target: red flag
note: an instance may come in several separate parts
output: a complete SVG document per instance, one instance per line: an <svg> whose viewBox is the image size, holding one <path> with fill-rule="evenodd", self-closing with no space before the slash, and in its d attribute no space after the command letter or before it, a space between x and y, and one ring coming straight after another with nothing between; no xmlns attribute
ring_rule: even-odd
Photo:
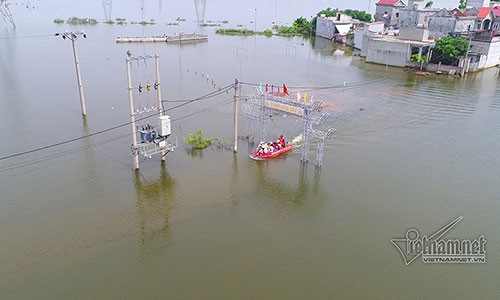
<svg viewBox="0 0 500 300"><path fill-rule="evenodd" d="M283 93L289 96L290 95L288 90L285 84L283 82Z"/></svg>

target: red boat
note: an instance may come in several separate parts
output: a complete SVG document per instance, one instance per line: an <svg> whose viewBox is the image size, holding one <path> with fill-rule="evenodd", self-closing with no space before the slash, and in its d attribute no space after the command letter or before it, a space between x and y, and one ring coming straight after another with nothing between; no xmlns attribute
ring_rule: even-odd
<svg viewBox="0 0 500 300"><path fill-rule="evenodd" d="M280 155L290 151L292 150L293 146L290 142L285 147L272 151L265 153L260 152L258 148L250 157L255 160L262 160L274 158Z"/></svg>

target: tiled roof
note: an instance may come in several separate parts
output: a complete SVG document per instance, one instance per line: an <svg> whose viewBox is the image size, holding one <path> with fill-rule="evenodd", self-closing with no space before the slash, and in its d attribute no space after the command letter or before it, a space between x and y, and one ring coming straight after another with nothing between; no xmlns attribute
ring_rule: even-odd
<svg viewBox="0 0 500 300"><path fill-rule="evenodd" d="M464 17L467 15L465 14L458 9L456 8L450 11L455 17Z"/></svg>
<svg viewBox="0 0 500 300"><path fill-rule="evenodd" d="M477 17L478 18L483 19L487 17L489 13L494 9L490 7L484 7L480 9L478 14Z"/></svg>
<svg viewBox="0 0 500 300"><path fill-rule="evenodd" d="M375 4L380 5L393 5L397 4L400 0L380 0Z"/></svg>

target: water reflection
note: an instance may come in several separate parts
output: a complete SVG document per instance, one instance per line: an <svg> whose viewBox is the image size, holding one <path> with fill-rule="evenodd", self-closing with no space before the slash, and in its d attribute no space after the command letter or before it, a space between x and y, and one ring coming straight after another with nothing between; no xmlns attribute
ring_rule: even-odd
<svg viewBox="0 0 500 300"><path fill-rule="evenodd" d="M288 178L298 177L296 183L285 183L273 177L271 167L275 161L260 161L256 163L256 172L257 192L264 195L266 199L271 199L284 208L290 208L295 212L299 211L304 212L317 212L327 202L327 197L321 188L320 181L321 173L319 168L316 168L311 182L308 178L308 164L301 164L296 175L291 172L287 173ZM277 159L287 159L285 157Z"/></svg>
<svg viewBox="0 0 500 300"><path fill-rule="evenodd" d="M203 151L199 149L187 148L186 147L185 151L190 157L194 158L198 158L203 159Z"/></svg>
<svg viewBox="0 0 500 300"><path fill-rule="evenodd" d="M137 211L139 219L140 243L140 255L143 260L149 259L159 255L166 250L171 242L169 219L171 212L176 208L175 189L175 182L168 172L164 164L162 166L159 178L154 180L145 180L138 171L135 174L135 186L137 197Z"/></svg>

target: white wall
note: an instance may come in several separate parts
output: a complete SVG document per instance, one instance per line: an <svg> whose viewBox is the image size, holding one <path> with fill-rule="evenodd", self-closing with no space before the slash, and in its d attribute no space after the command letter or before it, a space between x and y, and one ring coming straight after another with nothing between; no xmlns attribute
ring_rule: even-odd
<svg viewBox="0 0 500 300"><path fill-rule="evenodd" d="M500 64L500 38L496 38L490 43L488 42L472 41L470 51L473 53L478 53L486 56L484 63L481 63L480 66L482 68L487 68L495 66Z"/></svg>
<svg viewBox="0 0 500 300"><path fill-rule="evenodd" d="M366 62L378 63L378 64L402 67L406 66L408 59L409 48L409 44L404 43L390 42L386 40L373 39L369 39L369 45L364 45L367 49Z"/></svg>
<svg viewBox="0 0 500 300"><path fill-rule="evenodd" d="M332 21L326 18L319 17L317 18L316 29L316 34L317 36L329 39L333 39L333 38L335 31L335 27Z"/></svg>

